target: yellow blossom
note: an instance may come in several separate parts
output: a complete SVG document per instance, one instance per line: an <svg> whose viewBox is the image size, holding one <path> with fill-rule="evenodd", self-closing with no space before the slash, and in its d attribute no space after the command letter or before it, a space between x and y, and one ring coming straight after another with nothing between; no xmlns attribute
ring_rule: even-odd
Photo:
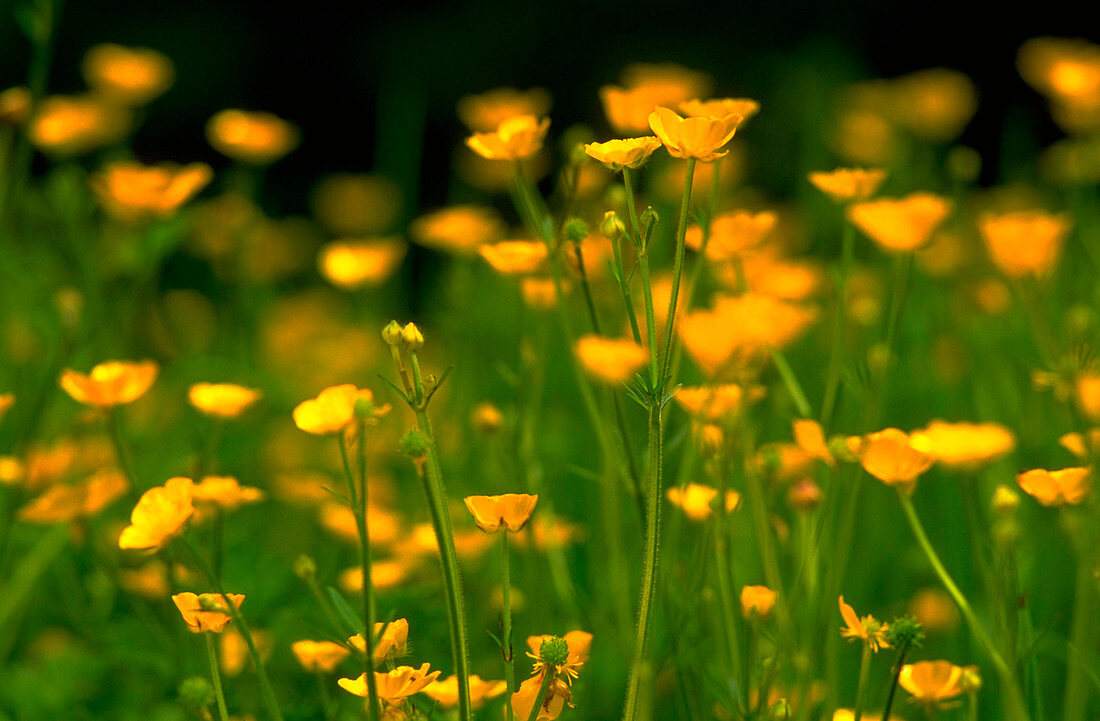
<svg viewBox="0 0 1100 721"><path fill-rule="evenodd" d="M197 383L190 387L188 395L189 403L204 414L221 418L236 418L262 397L262 392L257 390L234 384L224 383Z"/></svg>
<svg viewBox="0 0 1100 721"><path fill-rule="evenodd" d="M192 634L205 632L222 633L234 617L221 593L208 593L196 595L190 591L173 595L172 599ZM235 609L239 609L245 598L243 594L225 594Z"/></svg>
<svg viewBox="0 0 1100 721"><path fill-rule="evenodd" d="M524 241L516 240L482 245L478 248L478 252L493 269L504 275L528 275L536 272L542 267L546 260L548 253L545 243L537 241Z"/></svg>
<svg viewBox="0 0 1100 721"><path fill-rule="evenodd" d="M1020 487L1043 505L1050 506L1074 505L1082 502L1088 493L1091 485L1091 469L1084 467L1073 467L1052 471L1038 469L1030 470L1017 475L1016 480Z"/></svg>
<svg viewBox="0 0 1100 721"><path fill-rule="evenodd" d="M743 616L747 618L767 619L771 614L777 599L777 592L763 585L747 585L742 588L740 597Z"/></svg>
<svg viewBox="0 0 1100 721"><path fill-rule="evenodd" d="M669 488L666 492L667 499L674 505L678 506L689 519L696 521L705 521L713 514L713 501L718 495L718 489L696 483L690 483L682 488L676 487ZM726 492L725 509L727 513L734 511L740 504L741 496L738 492L730 490Z"/></svg>
<svg viewBox="0 0 1100 721"><path fill-rule="evenodd" d="M997 423L951 423L937 420L932 422L925 428L912 433L912 443L933 458L935 462L951 467L972 469L995 460L1011 452L1015 446L1015 437L1009 429Z"/></svg>
<svg viewBox="0 0 1100 721"><path fill-rule="evenodd" d="M409 228L410 237L420 245L461 255L471 255L476 253L479 246L499 240L503 236L504 224L493 209L474 206L452 206L419 217L413 221Z"/></svg>
<svg viewBox="0 0 1100 721"><path fill-rule="evenodd" d="M403 240L396 238L380 238L367 240L351 239L341 239L328 244L322 248L318 257L318 267L322 275L331 283L340 288L347 290L380 285L390 277L406 255L406 246Z"/></svg>
<svg viewBox="0 0 1100 721"><path fill-rule="evenodd" d="M673 157L686 159L690 158L705 162L711 162L727 154L729 150L722 150L733 137L743 118L739 115L727 115L720 117L695 117L683 118L668 108L658 107L649 115L649 123L652 130Z"/></svg>
<svg viewBox="0 0 1100 721"><path fill-rule="evenodd" d="M530 115L522 115L503 120L494 132L478 133L468 138L466 143L475 152L486 159L518 161L531 157L541 149L549 128L550 122L548 118L539 119Z"/></svg>
<svg viewBox="0 0 1100 721"><path fill-rule="evenodd" d="M685 236L686 247L698 251L702 250L705 237L707 259L713 261L728 261L759 245L774 229L778 219L775 213L769 212L752 213L747 211L735 211L716 216L710 223L709 234L699 226L689 226Z"/></svg>
<svg viewBox="0 0 1100 721"><path fill-rule="evenodd" d="M630 339L615 339L589 334L578 339L575 350L580 363L587 373L600 380L610 384L622 384L627 382L647 363L649 355L647 349Z"/></svg>
<svg viewBox="0 0 1100 721"><path fill-rule="evenodd" d="M813 172L809 174L809 179L812 184L836 202L841 203L866 200L875 194L886 177L886 171L881 169L839 168L830 172Z"/></svg>
<svg viewBox="0 0 1100 721"><path fill-rule="evenodd" d="M621 171L625 168L636 169L642 166L661 145L661 141L652 136L624 139L616 139L600 143L589 143L584 146L585 154L605 165L609 169L616 172Z"/></svg>
<svg viewBox="0 0 1100 721"><path fill-rule="evenodd" d="M239 162L255 165L267 165L283 157L295 149L300 141L298 129L289 122L269 113L231 109L218 112L207 122L206 137L211 146L220 153Z"/></svg>
<svg viewBox="0 0 1100 721"><path fill-rule="evenodd" d="M422 691L439 677L439 670L429 672L430 664L424 663L418 668L407 666L399 666L391 671L382 673L375 672L376 687L379 698L386 703L400 703L406 698ZM356 696L367 697L369 692L365 673L354 679L343 678L336 681L341 688Z"/></svg>
<svg viewBox="0 0 1100 721"><path fill-rule="evenodd" d="M492 533L502 529L515 534L525 527L538 501L538 495L508 493L501 495L491 496L481 495L469 496L464 499L465 504L480 529L488 533Z"/></svg>
<svg viewBox="0 0 1100 721"><path fill-rule="evenodd" d="M903 666L898 679L900 685L913 696L915 701L930 708L941 707L947 702L961 694L965 690L962 682L964 669L949 662L939 660L937 661L924 661Z"/></svg>
<svg viewBox="0 0 1100 721"><path fill-rule="evenodd" d="M479 94L465 96L459 100L456 108L459 119L474 133L494 132L504 121L520 116L545 117L550 110L551 100L549 93L543 88L533 88L526 91L520 91L513 88L500 88Z"/></svg>
<svg viewBox="0 0 1100 721"><path fill-rule="evenodd" d="M194 483L190 478L175 477L168 480L165 485L152 488L143 493L132 512L130 525L123 529L118 541L120 549L134 549L154 552L183 530L184 525L194 513L193 499Z"/></svg>
<svg viewBox="0 0 1100 721"><path fill-rule="evenodd" d="M373 393L368 389L360 389L350 383L324 389L316 398L304 401L293 410L294 421L299 429L309 433L323 435L337 433L347 429L356 419L356 405L360 400L373 405ZM373 408L370 418L375 419L389 412L389 404Z"/></svg>
<svg viewBox="0 0 1100 721"><path fill-rule="evenodd" d="M1008 277L1042 276L1050 273L1058 263L1070 224L1067 216L1033 210L994 215L988 214L982 217L979 227L991 260Z"/></svg>
<svg viewBox="0 0 1100 721"><path fill-rule="evenodd" d="M470 674L468 678L470 701L472 709L479 709L486 701L501 695L507 690L507 682L502 680L498 681L489 681L481 679L477 674ZM434 681L425 688L423 692L445 708L454 708L458 703L458 676L452 676L445 679Z"/></svg>
<svg viewBox="0 0 1100 721"><path fill-rule="evenodd" d="M166 56L152 49L120 46L115 44L100 44L90 49L83 59L82 70L85 80L91 88L114 101L133 106L145 105L163 94L173 83L175 76L173 64Z"/></svg>
<svg viewBox="0 0 1100 721"><path fill-rule="evenodd" d="M930 468L934 459L915 445L909 434L895 428L888 428L881 431L869 434L852 442L850 447L866 471L887 485L895 485L903 489L911 491L918 477Z"/></svg>
<svg viewBox="0 0 1100 721"><path fill-rule="evenodd" d="M83 404L101 407L109 407L131 403L143 395L153 383L158 375L159 367L154 361L136 362L110 361L98 364L86 375L70 369L64 370L60 381L62 388L75 400Z"/></svg>
<svg viewBox="0 0 1100 721"><path fill-rule="evenodd" d="M951 212L952 204L949 200L929 193L917 192L901 198L884 198L850 205L847 212L848 219L880 247L891 252L904 252L916 250L927 243L936 229L940 226Z"/></svg>
<svg viewBox="0 0 1100 721"><path fill-rule="evenodd" d="M860 639L869 646L872 652L877 652L881 648L889 648L885 635L886 626L870 615L860 618L849 604L845 603L843 596L839 596L839 603L840 612L846 625L841 630L842 637L852 639Z"/></svg>
<svg viewBox="0 0 1100 721"><path fill-rule="evenodd" d="M330 673L351 653L347 648L337 643L326 641L301 640L292 644L292 651L299 662L305 670L316 673Z"/></svg>

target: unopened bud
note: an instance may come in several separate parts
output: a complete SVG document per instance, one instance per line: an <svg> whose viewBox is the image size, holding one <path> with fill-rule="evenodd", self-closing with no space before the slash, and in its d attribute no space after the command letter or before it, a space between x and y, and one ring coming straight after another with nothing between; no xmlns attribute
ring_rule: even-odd
<svg viewBox="0 0 1100 721"><path fill-rule="evenodd" d="M422 433L415 429L410 429L404 433L399 441L399 452L404 455L414 459L420 459L426 456L430 447L430 443L427 437Z"/></svg>
<svg viewBox="0 0 1100 721"><path fill-rule="evenodd" d="M420 330L415 324L410 322L401 329L401 342L406 351L413 352L420 350L424 345L424 338Z"/></svg>
<svg viewBox="0 0 1100 721"><path fill-rule="evenodd" d="M623 235L626 230L625 225L621 219L615 211L607 211L604 215L600 227L601 234L614 241Z"/></svg>
<svg viewBox="0 0 1100 721"><path fill-rule="evenodd" d="M1016 510L1020 503L1020 497L1017 492L1005 485L999 485L994 491L991 502L991 508L998 514L1005 517L1011 516Z"/></svg>
<svg viewBox="0 0 1100 721"><path fill-rule="evenodd" d="M399 346L402 341L402 328L396 320L392 320L382 329L382 336L385 343L391 346Z"/></svg>
<svg viewBox="0 0 1100 721"><path fill-rule="evenodd" d="M568 219L564 227L564 235L567 240L575 243L579 243L585 239L589 233L588 225L581 219L573 217Z"/></svg>
<svg viewBox="0 0 1100 721"><path fill-rule="evenodd" d="M310 556L303 554L296 559L293 565L293 573L304 581L309 581L315 578L317 573L317 568L315 560Z"/></svg>

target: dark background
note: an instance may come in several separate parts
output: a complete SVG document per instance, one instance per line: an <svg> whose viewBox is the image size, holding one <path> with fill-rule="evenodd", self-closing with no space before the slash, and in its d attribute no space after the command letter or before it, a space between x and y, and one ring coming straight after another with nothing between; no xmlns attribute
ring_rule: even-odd
<svg viewBox="0 0 1100 721"><path fill-rule="evenodd" d="M615 79L628 61L677 62L713 74L718 96L748 96L763 100L764 112L753 127L757 140L774 160L806 130L797 99L809 88L830 88L849 80L893 76L928 67L945 66L966 72L981 89L980 111L962 140L988 156L997 155L1007 117L1024 117L1040 146L1058 137L1035 94L1020 81L1014 66L1016 50L1025 39L1041 35L1095 38L1100 29L1086 21L1085 4L1030 3L1023 12L1003 3L980 8L952 2L896 3L871 0L686 3L667 2L517 3L508 2L280 3L255 0L69 0L62 9L50 89L55 92L80 91L79 60L88 47L105 41L156 48L174 59L179 77L171 92L153 104L133 147L142 160L204 160L218 167L226 163L206 146L201 130L208 116L225 107L268 110L294 121L303 129L303 147L272 169L265 194L276 212L302 212L310 184L330 171L375 169L398 175L421 195L409 205L436 206L446 199L452 150L465 134L454 115L454 103L461 95L505 85L547 87L554 97L553 118L557 131L576 121L594 122L597 135L606 136L596 88ZM0 0L0 65L0 87L24 81L28 46L14 23L10 0ZM409 139L424 138L422 158L409 157ZM995 167L984 178L995 180Z"/></svg>

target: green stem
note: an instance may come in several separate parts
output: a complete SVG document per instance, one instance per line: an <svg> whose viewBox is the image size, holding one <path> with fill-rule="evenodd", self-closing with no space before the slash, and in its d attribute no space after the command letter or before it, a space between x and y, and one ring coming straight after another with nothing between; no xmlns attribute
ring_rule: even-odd
<svg viewBox="0 0 1100 721"><path fill-rule="evenodd" d="M845 352L844 336L845 336L847 282L854 254L855 230L851 223L845 221L842 226L841 245L841 257L837 272L837 284L832 327L832 335L826 379L826 387L821 414L821 423L824 429L830 428L838 392L841 372L844 366Z"/></svg>
<svg viewBox="0 0 1100 721"><path fill-rule="evenodd" d="M1091 586L1093 579L1092 567L1084 557L1078 561L1073 617L1070 634L1070 648L1067 654L1067 679L1066 683L1064 717L1065 721L1082 721L1085 717L1088 701L1088 688L1085 683L1085 672L1089 657L1085 650L1089 647L1093 590Z"/></svg>
<svg viewBox="0 0 1100 721"><path fill-rule="evenodd" d="M509 700L515 691L513 650L512 643L512 622L510 596L510 563L507 531L502 529L499 534L501 539L502 597L503 634L502 645L503 658L505 665L505 675ZM507 721L514 721L514 710L510 702L505 704Z"/></svg>
<svg viewBox="0 0 1100 721"><path fill-rule="evenodd" d="M117 407L109 409L107 420L108 432L115 450L116 458L120 467L130 484L132 494L136 495L141 493L146 489L138 478L133 466L132 459L122 439L121 424L119 415L121 410Z"/></svg>
<svg viewBox="0 0 1100 721"><path fill-rule="evenodd" d="M898 649L898 654L891 670L891 682L883 712L881 717L882 721L890 721L890 715L899 682L901 671L905 664L905 659L909 649L909 645L905 644Z"/></svg>
<svg viewBox="0 0 1100 721"><path fill-rule="evenodd" d="M425 466L425 486L437 542L439 547L451 630L452 652L458 684L459 709L461 721L470 721L472 714L469 692L468 639L460 571L457 558L438 448L426 409L419 407L414 409L420 432L429 440Z"/></svg>
<svg viewBox="0 0 1100 721"><path fill-rule="evenodd" d="M898 496L907 520L916 539L943 585L959 607L972 633L989 655L1006 694L1011 718L1021 721L1029 719L1025 702L1021 694L1014 675L1001 656L992 640L972 609L970 604L946 569L932 545L909 498L904 491L899 491Z"/></svg>
<svg viewBox="0 0 1100 721"><path fill-rule="evenodd" d="M539 711L545 699L546 695L553 680L554 676L550 669L544 670L541 684L533 706L528 716L527 721L537 721ZM512 703L508 703L509 708Z"/></svg>
<svg viewBox="0 0 1100 721"><path fill-rule="evenodd" d="M661 368L662 379L667 374L671 362L675 323L677 306L685 253L685 239L695 165L695 159L690 157L687 161L686 176L677 229L671 293L668 312L666 319L664 344Z"/></svg>
<svg viewBox="0 0 1100 721"><path fill-rule="evenodd" d="M855 706L854 710L853 721L861 721L867 690L867 683L869 675L872 652L870 643L865 641L863 645L860 664Z"/></svg>
<svg viewBox="0 0 1100 721"><path fill-rule="evenodd" d="M221 721L228 721L229 717L223 690L221 676L219 669L216 652L213 639L213 634L209 632L203 632L212 681L214 689Z"/></svg>

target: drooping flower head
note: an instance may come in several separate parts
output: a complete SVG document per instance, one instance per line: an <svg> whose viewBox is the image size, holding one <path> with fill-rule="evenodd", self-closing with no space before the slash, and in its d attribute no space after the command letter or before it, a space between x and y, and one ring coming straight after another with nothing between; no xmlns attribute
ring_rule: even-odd
<svg viewBox="0 0 1100 721"><path fill-rule="evenodd" d="M521 531L527 524L538 500L538 495L509 493L495 496L481 495L469 496L464 499L465 504L480 529L488 533L492 533L501 530L514 533Z"/></svg>
<svg viewBox="0 0 1100 721"><path fill-rule="evenodd" d="M207 632L222 633L233 619L233 615L222 594L218 593L196 594L189 591L173 595L172 599L191 633L202 633ZM235 609L239 609L245 598L244 594L224 594Z"/></svg>
<svg viewBox="0 0 1100 721"><path fill-rule="evenodd" d="M869 646L872 652L877 652L881 648L889 648L885 635L886 626L869 614L860 618L849 604L845 603L843 596L839 596L839 609L846 625L841 630L841 634L844 638L861 640Z"/></svg>

